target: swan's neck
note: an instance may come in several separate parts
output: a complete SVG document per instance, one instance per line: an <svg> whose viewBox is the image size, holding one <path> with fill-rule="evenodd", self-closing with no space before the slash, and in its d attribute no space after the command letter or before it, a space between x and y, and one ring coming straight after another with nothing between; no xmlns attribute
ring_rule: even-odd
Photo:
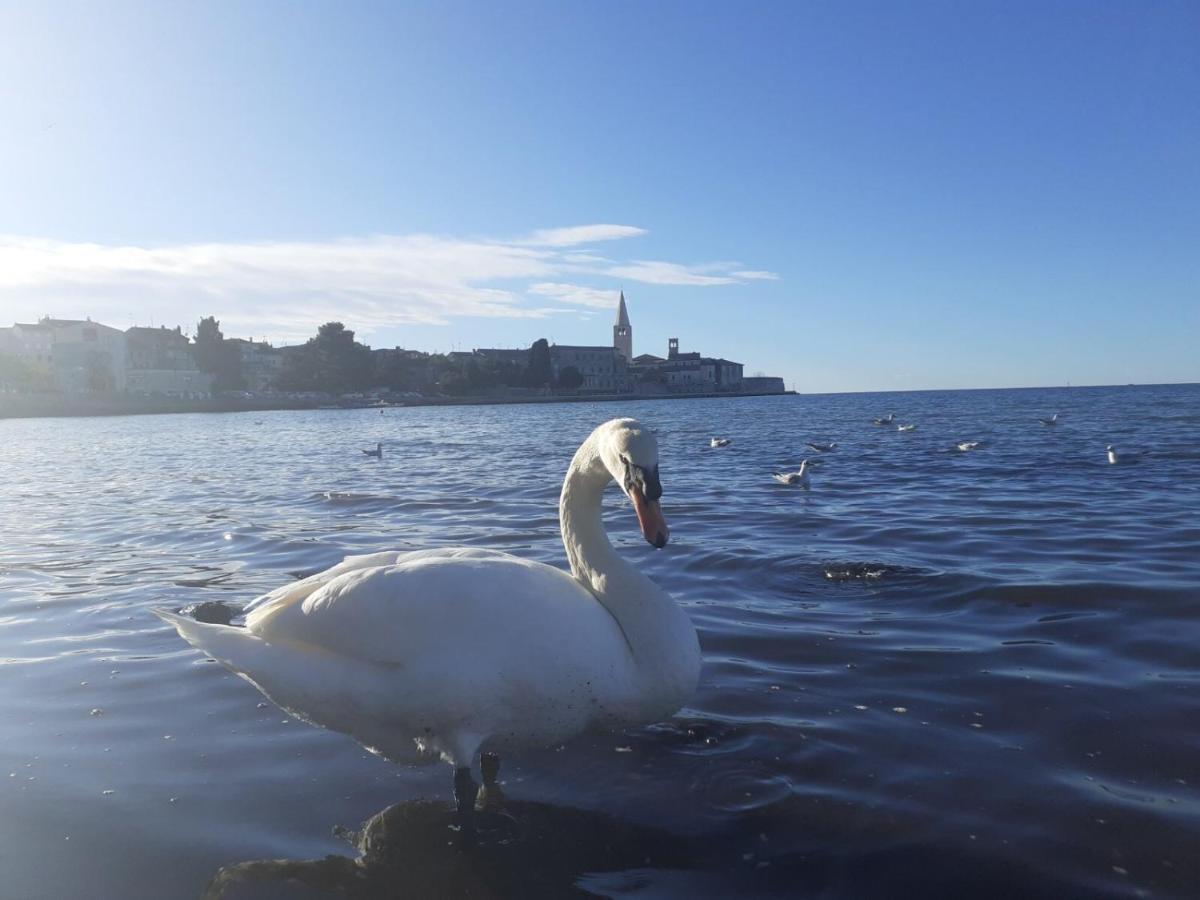
<svg viewBox="0 0 1200 900"><path fill-rule="evenodd" d="M564 482L560 503L560 521L562 537L573 575L584 584L615 619L625 636L633 658L639 690L661 696L665 703L668 695L680 698L666 711L671 712L690 697L699 675L699 650L695 630L687 616L663 590L624 559L612 547L602 523L602 495L612 476L602 461L594 437L578 449Z"/></svg>

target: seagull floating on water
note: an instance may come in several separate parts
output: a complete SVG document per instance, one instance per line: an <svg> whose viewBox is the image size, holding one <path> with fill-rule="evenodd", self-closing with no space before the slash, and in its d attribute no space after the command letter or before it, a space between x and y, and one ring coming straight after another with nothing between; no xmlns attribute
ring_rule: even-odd
<svg viewBox="0 0 1200 900"><path fill-rule="evenodd" d="M809 442L805 445L810 448L815 452L823 453L832 451L837 446L837 442L833 442L826 444L813 442Z"/></svg>
<svg viewBox="0 0 1200 900"><path fill-rule="evenodd" d="M916 430L917 426L911 423L909 424L899 424L897 427L898 432L910 432Z"/></svg>
<svg viewBox="0 0 1200 900"><path fill-rule="evenodd" d="M378 442L374 450L363 449L361 452L369 457L382 458L382 443Z"/></svg>
<svg viewBox="0 0 1200 900"><path fill-rule="evenodd" d="M1117 453L1112 445L1106 445L1107 455L1108 464L1118 464L1118 457Z"/></svg>
<svg viewBox="0 0 1200 900"><path fill-rule="evenodd" d="M957 444L957 449L962 452L968 452L980 447L980 442L976 441L965 441Z"/></svg>
<svg viewBox="0 0 1200 900"><path fill-rule="evenodd" d="M1039 419L1040 423L1045 426L1056 426L1059 414L1055 413L1048 419Z"/></svg>
<svg viewBox="0 0 1200 900"><path fill-rule="evenodd" d="M893 423L895 419L895 413L891 413L886 417L874 419L874 425L889 425Z"/></svg>
<svg viewBox="0 0 1200 900"><path fill-rule="evenodd" d="M806 459L801 462L800 467L796 472L779 473L781 472L772 473L772 477L779 483L787 485L799 485L807 487L809 485L808 466L808 460Z"/></svg>
<svg viewBox="0 0 1200 900"><path fill-rule="evenodd" d="M710 446L713 448L718 448L727 446L731 443L731 439L714 437L710 441Z"/></svg>

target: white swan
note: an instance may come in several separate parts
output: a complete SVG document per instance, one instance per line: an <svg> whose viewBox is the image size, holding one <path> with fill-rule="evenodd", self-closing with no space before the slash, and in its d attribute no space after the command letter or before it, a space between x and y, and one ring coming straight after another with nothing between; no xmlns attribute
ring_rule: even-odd
<svg viewBox="0 0 1200 900"><path fill-rule="evenodd" d="M438 756L453 764L460 813L467 817L475 798L470 768L478 750L552 745L588 729L628 727L662 720L687 702L699 681L700 653L694 626L669 595L614 551L600 519L602 492L614 477L632 502L645 540L661 549L669 534L658 503L661 493L656 436L633 419L617 419L599 426L577 450L566 474L560 500L560 528L572 572L491 550L464 548L379 553L349 558L324 572L276 590L252 603L244 627L205 624L171 612L156 610L183 638L259 688L268 698L300 719L351 735L378 754L403 763Z"/></svg>
<svg viewBox="0 0 1200 900"><path fill-rule="evenodd" d="M964 441L958 443L956 446L960 452L968 452L980 447L980 442L976 441Z"/></svg>
<svg viewBox="0 0 1200 900"><path fill-rule="evenodd" d="M910 423L908 424L898 424L897 428L898 432L911 432L917 429L916 424Z"/></svg>
<svg viewBox="0 0 1200 900"><path fill-rule="evenodd" d="M772 473L772 477L779 483L787 485L800 485L805 487L809 487L808 460L806 459L801 462L800 467L797 471L784 473Z"/></svg>
<svg viewBox="0 0 1200 900"><path fill-rule="evenodd" d="M710 446L713 448L719 448L727 446L731 443L731 439L725 438L714 437L710 439Z"/></svg>

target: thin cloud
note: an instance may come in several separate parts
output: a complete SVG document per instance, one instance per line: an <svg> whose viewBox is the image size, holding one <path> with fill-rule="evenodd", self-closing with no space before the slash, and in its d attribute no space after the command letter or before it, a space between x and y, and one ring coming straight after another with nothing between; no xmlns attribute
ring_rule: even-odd
<svg viewBox="0 0 1200 900"><path fill-rule="evenodd" d="M588 253L580 244L633 237L647 233L636 226L598 224L536 231L522 243L428 235L385 235L302 242L201 243L164 246L109 245L0 235L0 306L17 320L31 320L45 314L74 318L88 317L121 327L147 323L191 325L204 315L216 315L228 333L295 337L310 334L324 321L342 320L363 335L400 325L444 325L461 318L538 318L614 307L618 292L576 282L618 277L645 283L700 286L737 283L771 275L739 269L737 262L687 266L664 261L622 262ZM530 302L531 298L551 298L549 306Z"/></svg>
<svg viewBox="0 0 1200 900"><path fill-rule="evenodd" d="M739 263L711 263L688 265L663 261L633 261L635 262L609 267L604 274L648 284L690 286L712 286L742 283L749 280L778 279L777 275L771 272L739 269Z"/></svg>
<svg viewBox="0 0 1200 900"><path fill-rule="evenodd" d="M737 279L726 275L714 275L706 274L697 267L662 261L638 261L634 263L612 267L606 273L612 276L648 284L669 285L705 286L734 284Z"/></svg>
<svg viewBox="0 0 1200 900"><path fill-rule="evenodd" d="M645 229L634 226L607 224L590 225L538 230L517 243L554 247L577 246L581 244L642 236L648 233Z"/></svg>
<svg viewBox="0 0 1200 900"><path fill-rule="evenodd" d="M551 297L564 302L579 306L603 309L615 309L619 299L619 291L614 289L607 290L566 283L536 283L529 287L528 292L540 296Z"/></svg>

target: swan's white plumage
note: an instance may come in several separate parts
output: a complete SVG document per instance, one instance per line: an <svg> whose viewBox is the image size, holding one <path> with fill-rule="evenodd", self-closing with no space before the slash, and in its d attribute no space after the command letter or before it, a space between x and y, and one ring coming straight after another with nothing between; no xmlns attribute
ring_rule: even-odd
<svg viewBox="0 0 1200 900"><path fill-rule="evenodd" d="M628 461L657 475L657 447L652 435L628 418L602 424L576 453L564 484L560 511L563 536L573 573L489 549L457 548L353 556L330 569L262 596L249 607L244 628L206 624L158 610L184 638L254 684L277 704L307 721L347 733L388 758L407 761L433 754L466 766L483 743L496 748L555 743L587 729L645 724L670 715L690 697L699 675L699 649L693 625L668 595L614 552L599 520L601 490Z"/></svg>

